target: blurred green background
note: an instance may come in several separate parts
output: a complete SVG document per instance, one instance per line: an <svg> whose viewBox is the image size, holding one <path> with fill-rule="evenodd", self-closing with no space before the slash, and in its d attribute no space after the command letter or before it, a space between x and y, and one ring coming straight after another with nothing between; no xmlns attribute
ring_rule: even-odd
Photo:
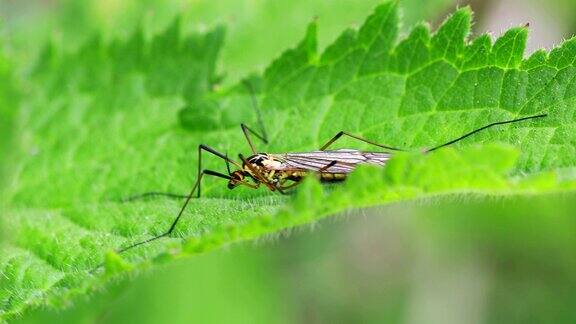
<svg viewBox="0 0 576 324"><path fill-rule="evenodd" d="M254 243L248 243L175 263L131 280L120 282L107 290L78 301L64 310L37 310L26 314L17 321L23 323L211 323L279 323L368 322L453 323L576 322L576 267L573 250L576 239L572 214L574 196L563 197L512 197L485 205L486 199L471 197L465 206L448 201L432 206L398 206L357 212ZM0 33L6 52L14 59L15 73L24 74L33 65L40 50L51 40L73 50L92 35L103 33L106 38L126 37L138 26L144 26L148 36L162 29L178 16L186 30L201 30L220 24L226 26L227 34L218 69L225 74L225 84L230 84L253 71L260 71L286 48L293 46L302 36L309 21L318 19L320 27L320 46L328 45L345 28L359 25L379 1L279 0L227 0L215 1L193 0L82 0L1 0L0 5ZM457 6L469 3L475 12L475 33L489 31L496 35L507 28L529 22L532 26L527 52L543 47L550 48L574 32L576 25L576 2L569 0L542 1L519 0L456 2L449 0L403 0L405 30L414 23L425 19L435 26Z"/></svg>

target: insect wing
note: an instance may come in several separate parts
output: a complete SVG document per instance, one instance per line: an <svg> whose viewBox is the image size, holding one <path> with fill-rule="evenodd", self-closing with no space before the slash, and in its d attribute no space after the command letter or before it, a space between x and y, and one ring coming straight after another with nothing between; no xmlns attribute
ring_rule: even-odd
<svg viewBox="0 0 576 324"><path fill-rule="evenodd" d="M294 169L302 169L312 171L319 171L335 161L337 163L327 169L326 172L335 173L351 173L359 164L385 165L391 156L391 153L373 152L364 152L356 150L340 149L341 150L325 151L299 152L271 155L277 160L281 162L279 169L283 170Z"/></svg>

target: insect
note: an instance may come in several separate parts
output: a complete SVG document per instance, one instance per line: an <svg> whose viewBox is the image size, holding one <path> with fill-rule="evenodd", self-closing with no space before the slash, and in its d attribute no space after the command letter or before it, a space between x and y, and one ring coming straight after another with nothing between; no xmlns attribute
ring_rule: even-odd
<svg viewBox="0 0 576 324"><path fill-rule="evenodd" d="M198 174L190 192L186 195L158 192L150 192L131 197L128 201L154 196L163 196L186 199L167 231L161 234L118 250L119 253L170 235L174 230L194 195L198 198L201 196L201 184L203 177L207 175L224 179L228 181L227 188L232 189L241 186L256 189L263 185L272 191L284 194L289 190L299 185L306 176L315 175L321 182L330 183L343 181L358 165L373 165L384 166L395 152L406 150L377 143L345 131L340 131L316 151L304 152L295 152L274 154L268 153L258 153L252 139L252 135L267 144L268 140L252 87L246 84L251 94L253 105L256 109L260 130L260 134L244 124L240 125L245 138L251 150L251 156L245 157L241 154L237 155L241 163L231 159L226 155L204 144L198 146ZM546 117L547 113L510 120L495 122L472 131L457 138L424 151L428 153L450 145L491 127L533 119ZM354 149L344 149L330 150L331 145L344 136L378 147L384 151L362 151ZM209 153L225 161L227 169L227 174L202 168L202 161L203 151ZM232 172L231 165L237 168Z"/></svg>

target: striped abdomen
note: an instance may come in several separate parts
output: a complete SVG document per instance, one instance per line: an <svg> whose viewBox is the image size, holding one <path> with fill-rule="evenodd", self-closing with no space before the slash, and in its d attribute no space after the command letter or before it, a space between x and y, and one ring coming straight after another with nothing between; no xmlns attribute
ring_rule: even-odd
<svg viewBox="0 0 576 324"><path fill-rule="evenodd" d="M318 176L321 182L337 182L344 181L348 175L344 173L336 173L324 172L320 173L308 171L293 171L291 172L287 172L286 179L298 182L302 180L305 177L310 174Z"/></svg>

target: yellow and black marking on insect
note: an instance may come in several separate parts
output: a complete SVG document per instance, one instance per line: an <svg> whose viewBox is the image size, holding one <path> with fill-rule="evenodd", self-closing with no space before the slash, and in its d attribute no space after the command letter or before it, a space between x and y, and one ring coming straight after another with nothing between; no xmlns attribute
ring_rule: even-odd
<svg viewBox="0 0 576 324"><path fill-rule="evenodd" d="M246 158L242 154L238 155L240 163L210 147L202 144L198 148L198 176L188 195L158 192L150 192L131 197L128 201L154 196L163 196L186 199L167 231L162 234L140 242L135 243L118 251L122 252L135 247L170 235L174 230L190 201L195 195L198 199L201 195L201 181L204 175L208 175L228 180L228 188L233 189L239 186L243 186L256 189L264 185L270 190L284 194L289 190L301 184L303 179L308 176L316 176L321 182L341 182L360 165L373 165L384 166L392 156L392 152L405 150L377 143L344 131L339 132L317 151L273 154L265 153L258 153L252 141L251 134L268 144L267 137L252 88L247 84L252 96L253 104L256 110L261 133L257 133L243 123L241 127L247 142L251 149L252 155ZM329 150L329 147L343 136L347 136L353 139L378 147L383 150L378 152L347 149ZM448 146L493 126L513 123L531 119L546 117L547 113L505 121L495 122L465 134L453 140L424 151L429 152ZM227 174L202 168L202 152L208 152L226 161ZM237 167L235 171L231 170L230 165Z"/></svg>
<svg viewBox="0 0 576 324"><path fill-rule="evenodd" d="M383 166L392 155L388 152L366 152L350 149L340 149L340 150L287 153L277 154L259 153L246 158L241 157L243 162L241 170L233 171L227 188L232 189L242 184L247 177L257 184L266 183L272 191L289 189L299 184L304 177L311 175L317 176L321 182L339 182L345 180L347 175L359 165L364 164L370 164Z"/></svg>

